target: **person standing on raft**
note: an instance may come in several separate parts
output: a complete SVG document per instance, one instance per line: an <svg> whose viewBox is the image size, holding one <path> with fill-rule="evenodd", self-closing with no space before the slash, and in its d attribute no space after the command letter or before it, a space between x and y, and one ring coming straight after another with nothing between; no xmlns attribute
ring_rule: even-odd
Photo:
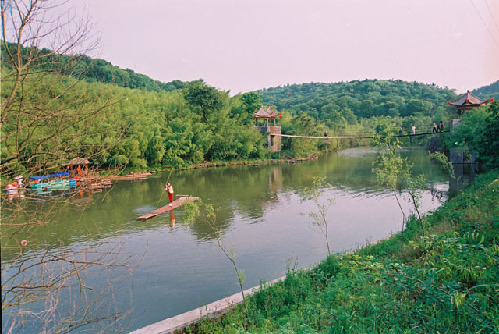
<svg viewBox="0 0 499 334"><path fill-rule="evenodd" d="M169 206L172 206L173 198L174 191L172 185L168 182L165 188L165 191L168 191L168 197L170 202Z"/></svg>

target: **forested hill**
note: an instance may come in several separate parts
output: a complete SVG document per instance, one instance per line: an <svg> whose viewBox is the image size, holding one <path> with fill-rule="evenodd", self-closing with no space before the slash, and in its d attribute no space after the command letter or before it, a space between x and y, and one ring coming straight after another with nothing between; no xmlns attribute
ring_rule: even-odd
<svg viewBox="0 0 499 334"><path fill-rule="evenodd" d="M487 86L484 86L477 89L473 90L473 94L474 94L483 99L487 99L492 98L499 99L499 80Z"/></svg>
<svg viewBox="0 0 499 334"><path fill-rule="evenodd" d="M263 104L276 106L278 110L286 110L296 114L302 111L317 119L330 119L332 115L340 113L344 118L367 118L375 116L409 116L419 113L430 116L444 112L447 106L447 101L456 99L457 95L451 90L415 82L374 80L355 81L350 82L332 83L310 83L289 85L282 87L270 88L259 91Z"/></svg>
<svg viewBox="0 0 499 334"><path fill-rule="evenodd" d="M145 75L137 73L130 69L122 69L117 66L112 65L111 63L101 59L93 59L87 56L81 56L81 67L88 69L83 72L83 79L90 82L112 83L118 85L117 86L135 89L144 89L150 91L172 91L172 90L185 88L187 83L179 80L175 80L165 83L152 79Z"/></svg>
<svg viewBox="0 0 499 334"><path fill-rule="evenodd" d="M54 54L54 51L46 49L40 49L32 48L22 48L22 54L31 59L36 59L36 63L31 65L38 67L46 68L53 67L55 63L59 64L63 63L69 66L62 67L67 69L68 74L91 83L96 82L113 84L122 87L134 89L140 89L148 91L170 91L185 88L187 82L176 80L166 83L151 78L145 75L137 73L130 69L123 69L113 65L109 62L101 59L94 59L85 55L70 56ZM11 68L11 61L5 61L8 56L4 45L2 42L2 68ZM8 47L14 48L17 46L7 42Z"/></svg>

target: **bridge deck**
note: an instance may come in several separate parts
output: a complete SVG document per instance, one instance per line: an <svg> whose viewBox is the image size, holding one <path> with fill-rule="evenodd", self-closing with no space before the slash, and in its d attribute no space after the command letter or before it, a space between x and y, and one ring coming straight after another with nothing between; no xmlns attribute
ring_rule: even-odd
<svg viewBox="0 0 499 334"><path fill-rule="evenodd" d="M339 139L337 140L346 139L372 139L376 137L374 136L308 136L294 135L280 134L272 133L269 135L274 136L284 137L295 138L318 139ZM426 135L437 134L441 134L442 132L435 133L429 132L425 132L427 133L418 133L414 135L413 134L401 135L396 135L393 137L412 137ZM443 133L447 132L449 131L445 131Z"/></svg>

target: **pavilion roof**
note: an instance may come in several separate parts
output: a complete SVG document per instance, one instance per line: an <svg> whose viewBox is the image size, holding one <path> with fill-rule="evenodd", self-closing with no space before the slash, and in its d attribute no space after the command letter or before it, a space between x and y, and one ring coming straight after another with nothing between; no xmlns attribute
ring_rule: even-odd
<svg viewBox="0 0 499 334"><path fill-rule="evenodd" d="M479 106L484 105L494 100L492 99L484 100L474 95L469 91L466 92L461 98L456 101L449 101L450 103L449 104L457 107L462 106Z"/></svg>
<svg viewBox="0 0 499 334"><path fill-rule="evenodd" d="M266 110L265 110L263 106L262 106L259 111L253 114L253 117L259 119L273 119L277 117L278 115L278 114L272 111L269 106Z"/></svg>

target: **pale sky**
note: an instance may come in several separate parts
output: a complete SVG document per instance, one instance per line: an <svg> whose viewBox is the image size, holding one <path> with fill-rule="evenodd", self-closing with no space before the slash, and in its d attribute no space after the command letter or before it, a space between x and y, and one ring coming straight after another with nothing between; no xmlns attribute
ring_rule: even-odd
<svg viewBox="0 0 499 334"><path fill-rule="evenodd" d="M91 56L104 59L122 68L128 68L163 82L178 80L188 81L202 79L210 85L233 94L270 87L295 83L348 81L358 79L397 79L430 83L455 89L459 93L489 84L499 79L499 0L141 0L78 0L84 3L101 38L100 47Z"/></svg>

